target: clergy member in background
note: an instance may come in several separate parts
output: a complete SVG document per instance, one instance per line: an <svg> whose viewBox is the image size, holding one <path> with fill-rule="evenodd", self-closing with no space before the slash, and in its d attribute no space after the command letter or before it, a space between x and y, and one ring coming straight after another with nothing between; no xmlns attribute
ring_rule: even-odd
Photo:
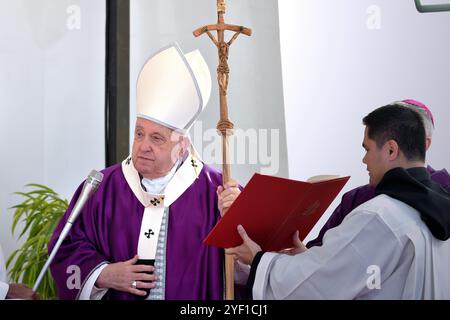
<svg viewBox="0 0 450 320"><path fill-rule="evenodd" d="M7 275L4 258L1 246L0 247L0 300L9 299L15 299L34 300L39 299L39 296L24 284L9 284L7 280Z"/></svg>
<svg viewBox="0 0 450 320"><path fill-rule="evenodd" d="M375 187L375 197L359 206L346 216L342 223L326 233L322 245L307 250L304 246L299 254L264 253L258 245L249 238L242 226L237 227L243 241L243 245L226 250L244 263L252 264L248 284L252 289L253 299L450 299L450 188L444 188L430 179L430 175L425 167L426 137L423 121L419 114L411 109L389 105L376 109L362 120L366 126L363 143L366 153L363 159L369 173L369 184ZM294 235L294 242L300 242Z"/></svg>
<svg viewBox="0 0 450 320"><path fill-rule="evenodd" d="M322 245L323 237L327 231L339 225L348 214L355 208L361 204L375 197L375 187L368 184L349 191L343 195L341 202L324 225L316 238L308 242L306 246L308 248ZM429 108L424 104L416 100L410 99L405 100L392 103L394 105L412 108L412 109L417 111L421 115L424 122L426 135L426 149L428 150L431 145L433 132L435 127L434 118ZM444 187L450 187L450 175L446 169L436 170L429 165L428 164L427 169L432 180Z"/></svg>
<svg viewBox="0 0 450 320"><path fill-rule="evenodd" d="M58 296L63 299L223 299L223 250L204 245L202 241L220 218L216 191L222 180L222 174L201 161L190 143L187 132L207 104L211 90L211 80L209 68L198 50L185 55L176 44L160 51L148 60L139 74L137 85L137 116L131 155L121 163L102 170L104 178L96 193L89 199L51 265L52 274L56 282ZM81 191L81 185L73 196L69 208L56 229L49 245L51 251Z"/></svg>

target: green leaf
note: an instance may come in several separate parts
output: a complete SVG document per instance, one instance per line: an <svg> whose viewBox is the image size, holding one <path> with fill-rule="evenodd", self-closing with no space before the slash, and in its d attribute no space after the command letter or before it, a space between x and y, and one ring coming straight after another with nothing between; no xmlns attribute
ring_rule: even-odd
<svg viewBox="0 0 450 320"><path fill-rule="evenodd" d="M12 229L12 234L14 234L15 229L18 222L19 222L23 212L24 212L23 210L19 209L18 208L15 212L13 220Z"/></svg>
<svg viewBox="0 0 450 320"><path fill-rule="evenodd" d="M25 227L23 229L18 238L20 239L26 232L29 228L33 222L33 220L28 220L26 223Z"/></svg>
<svg viewBox="0 0 450 320"><path fill-rule="evenodd" d="M49 193L57 195L56 194L56 192L50 188L46 186L41 184L32 183L25 185L28 187L36 187L36 188L45 190Z"/></svg>
<svg viewBox="0 0 450 320"><path fill-rule="evenodd" d="M19 252L19 250L15 250L9 257L7 260L6 264L6 268L9 269L9 267L14 258Z"/></svg>
<svg viewBox="0 0 450 320"><path fill-rule="evenodd" d="M19 195L26 197L30 200L34 199L33 198L30 194L29 196L29 193L20 192L16 192L12 194Z"/></svg>
<svg viewBox="0 0 450 320"><path fill-rule="evenodd" d="M26 239L23 245L9 256L7 263L11 280L18 282L21 280L29 286L33 286L39 273L48 257L47 245L52 235L54 230L67 209L69 204L66 199L61 199L55 191L48 187L41 184L34 183L26 184L26 188L32 189L27 192L16 192L15 195L21 196L24 199L10 208L14 210L13 222L11 230L14 235L16 228L21 227L19 238L23 237L28 232ZM56 291L56 287L49 270L46 273L38 291L42 299L55 299ZM18 223L23 221L23 225Z"/></svg>

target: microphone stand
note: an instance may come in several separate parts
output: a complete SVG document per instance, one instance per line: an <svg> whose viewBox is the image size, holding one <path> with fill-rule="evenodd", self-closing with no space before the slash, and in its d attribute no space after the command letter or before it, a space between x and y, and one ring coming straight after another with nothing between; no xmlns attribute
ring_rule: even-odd
<svg viewBox="0 0 450 320"><path fill-rule="evenodd" d="M98 188L103 178L103 174L95 170L92 170L87 179L83 187L81 194L76 203L58 239L49 257L44 266L41 270L32 290L36 292L48 268L52 262L62 243L68 234L74 222L80 213L82 208L88 199Z"/></svg>
<svg viewBox="0 0 450 320"><path fill-rule="evenodd" d="M41 271L36 281L32 290L37 293L37 290L48 268L52 262L62 243L72 226L72 223L67 222L63 230L60 235L56 244L52 250L52 251L49 257Z"/></svg>

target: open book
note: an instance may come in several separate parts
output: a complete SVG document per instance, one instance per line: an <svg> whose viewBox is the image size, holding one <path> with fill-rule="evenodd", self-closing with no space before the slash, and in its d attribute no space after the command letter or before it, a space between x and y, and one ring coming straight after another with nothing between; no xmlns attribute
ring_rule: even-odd
<svg viewBox="0 0 450 320"><path fill-rule="evenodd" d="M339 178L339 175L315 175L317 176L313 176L309 178L308 178L306 182L314 183L323 181L336 179Z"/></svg>
<svg viewBox="0 0 450 320"><path fill-rule="evenodd" d="M205 244L226 248L233 247L239 245L243 242L237 232L237 225L241 224L252 239L261 246L264 251L278 251L292 246L292 237L296 230L299 230L300 240L304 239L346 183L350 177L324 176L314 176L312 182L304 182L265 175L255 174L248 183L241 194L204 240Z"/></svg>

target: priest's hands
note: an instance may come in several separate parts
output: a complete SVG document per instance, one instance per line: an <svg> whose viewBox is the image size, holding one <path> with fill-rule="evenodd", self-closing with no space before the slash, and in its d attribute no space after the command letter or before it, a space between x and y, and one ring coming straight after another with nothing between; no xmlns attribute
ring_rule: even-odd
<svg viewBox="0 0 450 320"><path fill-rule="evenodd" d="M6 298L9 299L15 299L34 300L38 300L40 299L39 295L30 288L27 286L23 284L19 284L13 283L15 284L9 284L9 290L8 290Z"/></svg>
<svg viewBox="0 0 450 320"><path fill-rule="evenodd" d="M146 291L140 290L138 289L150 289L155 288L156 285L151 281L156 281L157 276L153 274L147 274L144 272L154 272L154 266L144 265L135 265L138 260L137 254L135 257L127 261L114 263L110 264L102 270L95 284L98 288L109 288L120 291L126 292L141 296L146 296ZM133 285L135 281L135 288Z"/></svg>
<svg viewBox="0 0 450 320"><path fill-rule="evenodd" d="M225 252L226 254L231 255L236 259L240 261L245 264L250 265L252 264L254 258L259 251L262 251L261 247L248 236L245 230L242 225L238 225L237 230L243 241L242 245L232 248L226 249Z"/></svg>
<svg viewBox="0 0 450 320"><path fill-rule="evenodd" d="M231 178L224 186L218 186L217 190L218 200L218 206L221 216L223 216L241 192L239 188L239 186L238 182L232 179Z"/></svg>
<svg viewBox="0 0 450 320"><path fill-rule="evenodd" d="M290 255L295 255L299 253L301 253L307 250L306 246L303 244L299 237L299 231L297 230L293 235L293 248L287 249L280 251L280 253L282 253Z"/></svg>

